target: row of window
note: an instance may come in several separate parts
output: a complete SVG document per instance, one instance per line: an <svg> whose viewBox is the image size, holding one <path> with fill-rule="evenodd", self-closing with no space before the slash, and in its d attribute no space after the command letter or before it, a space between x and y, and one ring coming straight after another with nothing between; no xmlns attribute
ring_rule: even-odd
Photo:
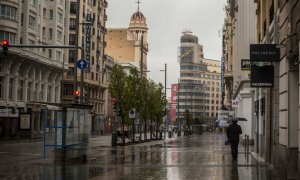
<svg viewBox="0 0 300 180"><path fill-rule="evenodd" d="M2 4L0 4L0 17L2 18L16 20L17 9L14 7Z"/></svg>
<svg viewBox="0 0 300 180"><path fill-rule="evenodd" d="M191 73L181 73L180 76L183 77L196 77L201 78L216 79L220 79L222 78L218 75L209 75L205 74Z"/></svg>
<svg viewBox="0 0 300 180"><path fill-rule="evenodd" d="M24 93L28 93L27 94L27 98L26 101L43 101L44 97L45 84L42 84L39 92L37 91L38 87L38 84L36 83L34 88L32 88L33 82L28 82L27 87L25 87L25 83L24 80L18 80L16 91L17 91L17 97L13 97L14 91L15 89L13 85L14 85L15 78L9 78L8 87L8 93L7 98L8 100L12 100L25 101L25 97ZM52 102L52 99L50 98L54 98L55 100L56 95L52 96L53 89L55 92L53 93L57 94L58 92L58 87L53 88L52 86L48 86L47 89L47 102ZM4 93L6 88L5 88L4 84L5 84L3 76L0 76L0 99L4 99L5 93Z"/></svg>
<svg viewBox="0 0 300 180"><path fill-rule="evenodd" d="M181 65L180 68L180 70L187 70L202 71L206 71L207 70L207 66L200 65L196 66L186 65Z"/></svg>

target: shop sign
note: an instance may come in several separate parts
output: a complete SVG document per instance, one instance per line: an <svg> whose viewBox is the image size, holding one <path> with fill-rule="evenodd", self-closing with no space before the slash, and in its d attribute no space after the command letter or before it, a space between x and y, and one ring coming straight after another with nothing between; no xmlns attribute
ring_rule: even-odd
<svg viewBox="0 0 300 180"><path fill-rule="evenodd" d="M23 113L21 114L20 115L20 129L23 130L30 130L31 128L31 119L30 121L31 117L31 114L29 113Z"/></svg>
<svg viewBox="0 0 300 180"><path fill-rule="evenodd" d="M255 87L268 88L274 87L274 66L272 65L258 66L254 64L252 64L251 67L251 87Z"/></svg>
<svg viewBox="0 0 300 180"><path fill-rule="evenodd" d="M241 62L241 70L250 70L251 69L251 65L250 60L242 59Z"/></svg>
<svg viewBox="0 0 300 180"><path fill-rule="evenodd" d="M232 100L232 107L239 107L239 100Z"/></svg>
<svg viewBox="0 0 300 180"><path fill-rule="evenodd" d="M250 44L250 60L253 61L264 61L275 62L279 62L280 60L280 50L277 46L276 44Z"/></svg>

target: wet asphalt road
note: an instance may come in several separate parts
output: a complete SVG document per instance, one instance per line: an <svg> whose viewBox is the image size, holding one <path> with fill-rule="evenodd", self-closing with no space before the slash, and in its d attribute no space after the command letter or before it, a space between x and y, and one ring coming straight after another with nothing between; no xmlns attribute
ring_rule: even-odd
<svg viewBox="0 0 300 180"><path fill-rule="evenodd" d="M36 154L32 153L23 154L13 153L10 154L0 153L0 158L5 161L0 161L0 179L35 179L56 180L67 179L82 180L87 179L112 180L116 179L125 180L158 180L162 179L179 180L191 180L195 179L204 180L274 180L278 179L274 171L265 164L259 163L249 154L244 152L244 147L240 145L239 150L238 163L232 163L230 151L230 146L224 146L225 139L224 134L204 134L202 135L194 135L168 139L161 141L140 144L121 147L95 147L90 150L89 160L87 164L75 164L62 166L60 165L53 165L50 160L42 160L38 152ZM35 144L37 149L43 144Z"/></svg>

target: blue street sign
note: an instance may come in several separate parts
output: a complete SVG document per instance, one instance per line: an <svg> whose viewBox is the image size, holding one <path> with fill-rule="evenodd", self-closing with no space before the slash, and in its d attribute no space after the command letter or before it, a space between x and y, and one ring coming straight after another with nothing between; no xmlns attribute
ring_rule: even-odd
<svg viewBox="0 0 300 180"><path fill-rule="evenodd" d="M77 61L77 65L78 69L82 69L80 70L85 69L87 68L87 61L83 59Z"/></svg>

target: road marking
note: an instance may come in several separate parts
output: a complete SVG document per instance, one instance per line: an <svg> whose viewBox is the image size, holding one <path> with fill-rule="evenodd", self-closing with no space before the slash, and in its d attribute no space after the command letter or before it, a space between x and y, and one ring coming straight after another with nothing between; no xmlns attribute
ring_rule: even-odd
<svg viewBox="0 0 300 180"><path fill-rule="evenodd" d="M4 152L0 152L0 154L5 154L18 155L27 155L40 156L41 154L27 153L18 153Z"/></svg>

